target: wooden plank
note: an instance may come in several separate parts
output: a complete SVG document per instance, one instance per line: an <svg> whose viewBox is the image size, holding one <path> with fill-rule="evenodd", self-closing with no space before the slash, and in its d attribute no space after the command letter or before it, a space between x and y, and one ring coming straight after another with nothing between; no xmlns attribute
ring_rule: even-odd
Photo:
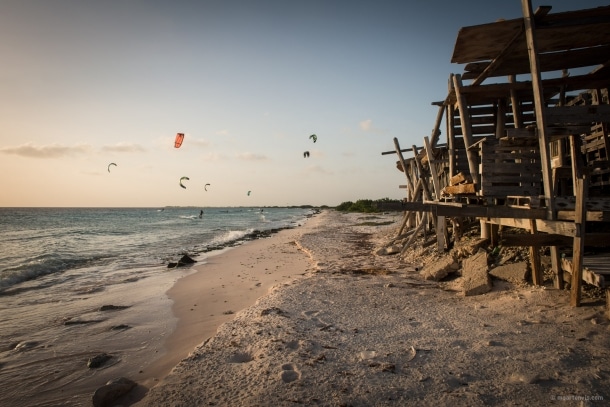
<svg viewBox="0 0 610 407"><path fill-rule="evenodd" d="M610 122L610 105L587 105L583 106L566 106L550 107L546 108L546 121L550 124L563 124L582 125L589 124L593 122Z"/></svg>
<svg viewBox="0 0 610 407"><path fill-rule="evenodd" d="M457 195L470 194L474 195L476 193L474 184L470 183L466 183L468 184L464 184L445 186L442 191L444 195Z"/></svg>
<svg viewBox="0 0 610 407"><path fill-rule="evenodd" d="M551 234L539 233L535 235L529 234L520 234L502 233L501 246L513 247L516 246L532 246L536 247L547 246L570 246L573 242L571 237L555 234Z"/></svg>
<svg viewBox="0 0 610 407"><path fill-rule="evenodd" d="M454 176L450 178L449 185L455 185L463 183L471 183L472 179L469 175L462 172L460 172Z"/></svg>
<svg viewBox="0 0 610 407"><path fill-rule="evenodd" d="M576 274L580 274L580 280L578 286L582 285L582 280L592 285L602 288L605 286L605 281L604 277L594 272L587 268L582 269L580 273L574 273L575 268L574 267L573 260L566 258L562 258L561 264L561 268L565 271L571 274L572 278L571 279L572 284L574 283L574 279Z"/></svg>
<svg viewBox="0 0 610 407"><path fill-rule="evenodd" d="M569 69L596 66L607 61L607 55L610 55L610 45L601 45L603 46L574 49L569 49L562 51L544 54L539 55L541 71L545 72L554 71L559 71L563 69ZM502 66L496 68L488 77L494 77L523 74L529 73L530 68L527 60L519 55L515 58L506 58ZM491 62L489 61L468 63L464 68L463 80L474 79L482 73Z"/></svg>
<svg viewBox="0 0 610 407"><path fill-rule="evenodd" d="M586 221L591 222L610 222L610 212L604 211L586 211ZM564 221L575 221L575 214L574 210L566 211L561 210L557 212L557 219Z"/></svg>
<svg viewBox="0 0 610 407"><path fill-rule="evenodd" d="M610 211L610 198L598 197L588 198L585 204L587 211ZM576 201L576 197L564 197L557 197L555 203L557 210L570 210L575 208Z"/></svg>
<svg viewBox="0 0 610 407"><path fill-rule="evenodd" d="M481 186L481 192L482 196L491 198L492 197L503 198L507 196L513 195L517 192L521 192L528 195L537 195L541 192L539 187L531 187L531 188L520 186L507 187L493 186Z"/></svg>
<svg viewBox="0 0 610 407"><path fill-rule="evenodd" d="M550 14L540 19L545 28L540 30L539 36L540 46L540 52L555 52L568 49L577 49L610 43L610 31L597 32L596 30L603 30L608 23L610 8L606 6L589 9ZM465 64L470 62L490 60L496 57L519 29L524 22L521 18L504 20L491 23L461 28L458 35L451 60L452 63ZM513 53L527 56L526 44L521 43L518 49ZM531 5L528 17L534 19L535 15L531 11Z"/></svg>
<svg viewBox="0 0 610 407"><path fill-rule="evenodd" d="M414 202L404 202L404 209L417 212L431 212L438 216L478 217L483 218L497 218L510 217L510 219L544 219L547 211L543 208L519 208L496 205L489 206L448 203L426 201L428 202L414 201ZM537 223L537 229L549 233L558 233L557 230L563 230L564 232L559 234L569 235L573 230L573 223L569 222L553 222L559 224L572 225L572 227L552 227Z"/></svg>
<svg viewBox="0 0 610 407"><path fill-rule="evenodd" d="M541 219L536 219L536 226L538 231L553 234L561 234L561 235L573 237L575 233L575 227L573 222L556 221ZM512 217L507 217L498 216L494 217L490 217L485 219L488 223L529 230L530 226L529 223L529 219Z"/></svg>

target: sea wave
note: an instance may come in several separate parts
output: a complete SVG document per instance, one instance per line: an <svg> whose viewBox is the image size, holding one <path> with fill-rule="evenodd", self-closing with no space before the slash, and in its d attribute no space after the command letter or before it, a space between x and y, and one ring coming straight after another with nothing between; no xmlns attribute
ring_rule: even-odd
<svg viewBox="0 0 610 407"><path fill-rule="evenodd" d="M20 283L56 273L60 273L67 270L88 265L103 258L102 256L85 258L68 258L53 254L45 254L28 260L12 267L6 268L0 274L0 292L5 289Z"/></svg>

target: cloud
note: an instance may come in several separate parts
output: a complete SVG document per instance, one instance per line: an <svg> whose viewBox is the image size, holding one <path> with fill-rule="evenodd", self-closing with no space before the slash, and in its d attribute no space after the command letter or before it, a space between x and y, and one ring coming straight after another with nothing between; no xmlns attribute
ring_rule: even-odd
<svg viewBox="0 0 610 407"><path fill-rule="evenodd" d="M386 131L382 129L378 128L373 125L373 123L372 119L368 119L360 122L359 123L360 130L367 133L373 133L382 134L386 133Z"/></svg>
<svg viewBox="0 0 610 407"><path fill-rule="evenodd" d="M222 161L226 159L227 157L222 154L215 152L209 152L205 154L204 154L203 158L205 162L212 161Z"/></svg>
<svg viewBox="0 0 610 407"><path fill-rule="evenodd" d="M121 142L111 146L103 146L101 151L110 152L128 153L135 152L140 152L147 151L143 147L137 144L125 143Z"/></svg>
<svg viewBox="0 0 610 407"><path fill-rule="evenodd" d="M246 152L244 153L237 154L237 158L241 160L250 161L262 161L270 159L265 155L248 152Z"/></svg>
<svg viewBox="0 0 610 407"><path fill-rule="evenodd" d="M88 153L92 150L91 146L86 144L80 144L72 146L65 146L57 144L45 145L36 145L31 143L27 143L19 146L11 147L6 147L0 148L0 152L24 157L35 158L56 158L66 156L70 156Z"/></svg>
<svg viewBox="0 0 610 407"><path fill-rule="evenodd" d="M192 138L188 140L189 145L195 146L198 147L208 147L210 146L210 142L204 139L203 139Z"/></svg>
<svg viewBox="0 0 610 407"><path fill-rule="evenodd" d="M314 173L326 175L333 175L333 172L326 169L318 165L315 165L307 167L306 172L309 173Z"/></svg>
<svg viewBox="0 0 610 407"><path fill-rule="evenodd" d="M222 129L224 130L217 131L216 134L219 135L223 136L227 136L229 135L229 131L226 129Z"/></svg>
<svg viewBox="0 0 610 407"><path fill-rule="evenodd" d="M367 132L372 130L373 128L371 119L366 119L368 120L361 121L359 124L360 129L363 131Z"/></svg>

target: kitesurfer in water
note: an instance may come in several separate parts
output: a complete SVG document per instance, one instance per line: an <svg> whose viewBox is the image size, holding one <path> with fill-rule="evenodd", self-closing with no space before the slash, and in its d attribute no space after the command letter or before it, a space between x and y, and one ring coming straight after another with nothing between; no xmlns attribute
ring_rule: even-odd
<svg viewBox="0 0 610 407"><path fill-rule="evenodd" d="M202 210L200 210L199 218L202 218L204 211Z"/></svg>

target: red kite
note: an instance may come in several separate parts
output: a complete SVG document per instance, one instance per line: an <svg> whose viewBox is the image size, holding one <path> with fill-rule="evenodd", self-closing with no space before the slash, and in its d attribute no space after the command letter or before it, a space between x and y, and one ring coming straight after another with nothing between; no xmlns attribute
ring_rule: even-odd
<svg viewBox="0 0 610 407"><path fill-rule="evenodd" d="M176 135L174 147L177 148L179 148L181 145L183 141L184 137L184 133L177 133Z"/></svg>

